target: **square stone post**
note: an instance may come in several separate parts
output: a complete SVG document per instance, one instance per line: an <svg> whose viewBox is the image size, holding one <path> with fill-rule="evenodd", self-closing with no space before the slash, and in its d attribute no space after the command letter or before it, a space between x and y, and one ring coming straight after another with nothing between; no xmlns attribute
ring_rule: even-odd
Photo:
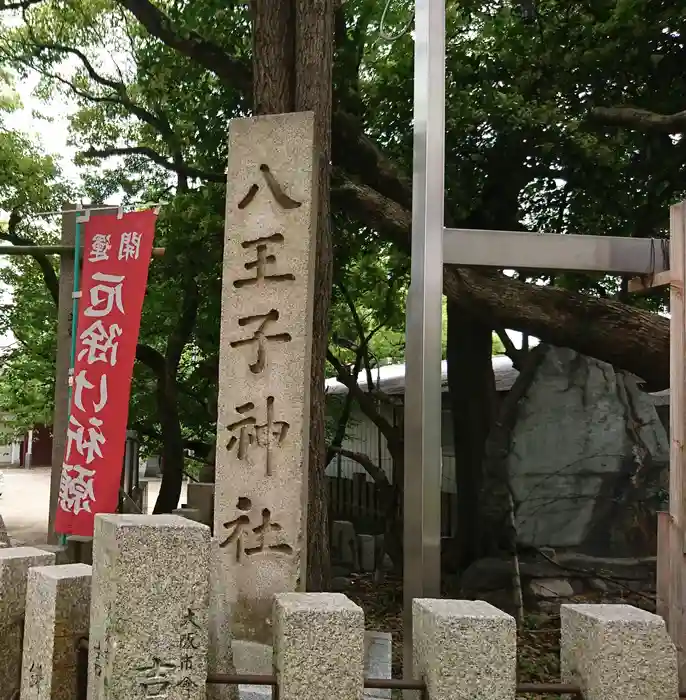
<svg viewBox="0 0 686 700"><path fill-rule="evenodd" d="M88 636L90 608L91 566L82 564L61 565L31 568L28 573L21 681L21 700L64 700L77 697L78 639Z"/></svg>
<svg viewBox="0 0 686 700"><path fill-rule="evenodd" d="M414 599L413 604L413 653L415 676L424 680L428 691L428 700L453 700L458 697L473 700L514 700L516 685L516 624L514 618L484 601Z"/></svg>
<svg viewBox="0 0 686 700"><path fill-rule="evenodd" d="M213 526L214 506L214 495L215 487L213 483L204 483L194 482L187 485L187 503L189 508L197 509L200 513L200 519L199 521L209 526Z"/></svg>
<svg viewBox="0 0 686 700"><path fill-rule="evenodd" d="M80 563L92 565L93 560L93 538L88 536L74 535L67 536L67 555L70 563Z"/></svg>
<svg viewBox="0 0 686 700"><path fill-rule="evenodd" d="M24 623L28 570L33 567L54 565L55 554L31 547L0 548L0 700L14 700L15 694L19 689L21 680L20 674L22 653L22 640Z"/></svg>
<svg viewBox="0 0 686 700"><path fill-rule="evenodd" d="M274 630L274 659L279 687L279 700L361 700L363 696L364 648L364 614L362 609L342 594L332 593L287 593L275 596L273 612Z"/></svg>
<svg viewBox="0 0 686 700"><path fill-rule="evenodd" d="M676 651L661 617L628 605L614 604L561 605L561 674L563 682L579 685L585 700L678 700L678 675Z"/></svg>
<svg viewBox="0 0 686 700"><path fill-rule="evenodd" d="M225 590L215 597L231 607L219 616L231 622L218 639L227 646L233 634L238 639L271 644L270 616L274 594L304 588L310 399L312 314L317 215L316 199L318 163L314 155L314 116L312 111L230 120L219 369L214 534L219 541L219 575L214 581ZM219 649L218 658L228 653Z"/></svg>
<svg viewBox="0 0 686 700"><path fill-rule="evenodd" d="M167 700L204 700L206 696L210 533L207 526L173 515L118 515L100 514L95 518L88 674L88 700L131 700L135 698L163 698Z"/></svg>

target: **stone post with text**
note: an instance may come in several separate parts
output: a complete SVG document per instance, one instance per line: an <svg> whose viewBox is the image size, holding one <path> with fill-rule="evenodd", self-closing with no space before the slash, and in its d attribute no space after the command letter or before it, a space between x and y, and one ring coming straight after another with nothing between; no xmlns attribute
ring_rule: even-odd
<svg viewBox="0 0 686 700"><path fill-rule="evenodd" d="M220 353L214 531L217 542L212 596L230 609L219 616L230 629L218 630L215 638L228 645L231 637L271 644L270 620L274 594L298 590L305 578L305 565L310 366L314 263L317 222L313 114L306 112L233 120L230 124Z"/></svg>
<svg viewBox="0 0 686 700"><path fill-rule="evenodd" d="M208 626L210 529L206 526L174 515L127 515L99 514L95 517L88 663L88 700L206 700Z"/></svg>

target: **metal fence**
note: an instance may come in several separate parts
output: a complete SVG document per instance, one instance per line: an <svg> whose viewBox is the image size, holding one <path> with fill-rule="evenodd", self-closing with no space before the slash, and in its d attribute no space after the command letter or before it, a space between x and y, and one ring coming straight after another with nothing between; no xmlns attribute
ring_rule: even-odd
<svg viewBox="0 0 686 700"><path fill-rule="evenodd" d="M385 531L385 516L376 484L368 480L364 474L354 473L351 478L326 476L330 520L345 520L353 523L357 532L368 534L379 534ZM456 529L456 493L441 491L441 537L453 537ZM402 501L398 505L398 522L402 524Z"/></svg>
<svg viewBox="0 0 686 700"><path fill-rule="evenodd" d="M230 674L214 673L208 675L206 683L212 685L237 686L241 685L260 686L272 688L272 700L279 700L279 689L277 676L271 675ZM518 683L516 689L516 695L570 695L575 700L583 700L583 696L579 687L573 685L560 683ZM422 700L429 700L428 690L424 682L419 680L364 678L364 689L406 690L419 692ZM87 700L88 638L80 638L78 646L78 664L77 669L78 681L77 696L75 700ZM679 696L686 697L686 691Z"/></svg>

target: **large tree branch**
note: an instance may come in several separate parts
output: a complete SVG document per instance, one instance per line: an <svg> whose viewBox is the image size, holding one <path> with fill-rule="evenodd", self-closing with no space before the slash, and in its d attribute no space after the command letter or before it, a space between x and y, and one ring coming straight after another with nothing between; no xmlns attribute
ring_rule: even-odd
<svg viewBox="0 0 686 700"><path fill-rule="evenodd" d="M239 88L247 98L252 92L252 72L249 63L233 57L224 49L215 43L205 39L195 31L176 26L168 15L148 0L117 0L119 5L129 10L153 36L213 73L228 85ZM332 116L332 160L350 173L364 176L364 181L382 194L407 206L411 206L411 180L383 155L381 151L365 133L359 120L339 109Z"/></svg>
<svg viewBox="0 0 686 700"><path fill-rule="evenodd" d="M369 456L362 453L353 451L338 447L333 447L328 448L334 453L350 459L360 464L374 481L377 485L390 486L390 483L384 470L374 462Z"/></svg>
<svg viewBox="0 0 686 700"><path fill-rule="evenodd" d="M554 345L571 348L631 372L644 379L652 390L669 387L669 321L663 317L608 299L600 299L555 288L528 284L497 274L446 265L444 269L444 292L449 299L494 327L505 327L528 333ZM378 230L396 245L409 252L410 244L411 212L368 187L348 180L338 170L331 195L337 204Z"/></svg>
<svg viewBox="0 0 686 700"><path fill-rule="evenodd" d="M363 412L377 427L386 439L389 451L394 459L402 459L402 435L399 429L391 424L379 411L372 396L360 388L357 382L357 377L353 376L345 365L329 350L327 354L327 359L337 373L337 378L351 393Z"/></svg>
<svg viewBox="0 0 686 700"><path fill-rule="evenodd" d="M136 359L147 366L153 373L158 380L162 379L163 381L165 374L165 359L162 353L148 345L139 343L136 347Z"/></svg>
<svg viewBox="0 0 686 700"><path fill-rule="evenodd" d="M157 37L166 45L198 63L219 77L227 84L241 89L247 96L252 93L252 72L249 64L233 57L222 47L204 38L196 32L186 28L178 29L168 15L148 0L116 0L118 4L131 12L152 36Z"/></svg>
<svg viewBox="0 0 686 700"><path fill-rule="evenodd" d="M449 297L471 313L485 315L493 326L500 325L533 334L552 344L570 347L636 373L656 388L668 386L668 322L663 318L634 309L610 300L596 299L560 290L529 285L476 271L447 267L444 274L444 290ZM355 205L354 213L369 226L374 225L409 251L411 181L394 167L364 133L358 121L342 112L335 112L333 120L332 158L334 163L352 174L357 174L367 187L348 183L334 195ZM148 0L116 0L120 5L133 13L152 35L211 71L226 83L241 88L246 96L250 94L252 82L249 65L229 55L219 46L202 38L197 32L177 29L169 17Z"/></svg>
<svg viewBox="0 0 686 700"><path fill-rule="evenodd" d="M165 360L168 374L175 378L184 348L188 342L195 326L199 303L199 291L197 283L191 271L186 271L188 276L184 284L182 304L177 323L168 338Z"/></svg>
<svg viewBox="0 0 686 700"><path fill-rule="evenodd" d="M29 21L25 16L26 26L38 56L43 51L50 51L78 58L89 76L95 83L112 91L111 95L94 95L86 92L69 80L57 74L49 73L39 68L37 70L69 87L76 95L91 101L117 105L123 107L140 120L153 128L159 133L172 156L172 162L167 161L165 157L156 153L153 149L146 150L145 154L159 164L178 175L178 189L182 191L187 190L187 177L197 177L214 181L224 181L225 176L202 172L185 164L181 145L167 117L161 113L151 111L131 99L127 86L122 80L114 80L99 73L85 53L76 48L52 42L41 41L34 33ZM31 61L25 61L30 66Z"/></svg>
<svg viewBox="0 0 686 700"><path fill-rule="evenodd" d="M46 286L56 306L58 305L59 293L59 281L56 272L47 256L40 253L32 253L31 257L35 260L41 270ZM0 232L0 239L17 246L36 246L35 242L29 238L18 233L18 229L21 219L19 212L15 210L11 214L7 226L7 230Z"/></svg>
<svg viewBox="0 0 686 700"><path fill-rule="evenodd" d="M590 116L594 121L608 125L618 126L641 131L653 131L671 134L684 133L686 129L686 110L670 114L661 114L638 108L629 106L625 107L598 107L593 109Z"/></svg>
<svg viewBox="0 0 686 700"><path fill-rule="evenodd" d="M202 179L207 181L216 182L225 182L227 177L223 174L203 171L192 166L188 165L184 162L171 162L164 156L153 149L145 146L125 147L112 147L101 149L90 148L79 155L85 158L105 158L113 156L141 155L146 157L167 170L180 174L186 177Z"/></svg>

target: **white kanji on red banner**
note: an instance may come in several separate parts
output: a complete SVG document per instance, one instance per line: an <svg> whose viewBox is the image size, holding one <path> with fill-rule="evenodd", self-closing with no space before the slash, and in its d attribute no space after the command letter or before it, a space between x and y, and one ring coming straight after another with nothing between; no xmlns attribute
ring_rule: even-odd
<svg viewBox="0 0 686 700"><path fill-rule="evenodd" d="M140 248L142 240L141 234L136 232L124 232L121 237L119 246L118 259L121 260L138 259L140 254Z"/></svg>
<svg viewBox="0 0 686 700"><path fill-rule="evenodd" d="M83 402L83 393L84 389L94 389L95 385L88 380L86 374L86 370L81 370L74 380L74 404L81 412L87 412ZM93 401L93 409L97 414L106 406L108 397L107 380L107 375L103 374L100 377L100 390L98 402Z"/></svg>
<svg viewBox="0 0 686 700"><path fill-rule="evenodd" d="M62 510L77 515L82 511L91 512L91 502L95 501L94 486L95 471L79 465L71 465L64 463L62 468L59 492L59 506Z"/></svg>
<svg viewBox="0 0 686 700"><path fill-rule="evenodd" d="M103 273L96 273L92 275L92 279L102 283L93 286L90 290L90 304L83 312L85 316L92 317L104 317L110 314L115 307L119 312L124 313L122 298L122 285L125 278L123 275L111 275Z"/></svg>
<svg viewBox="0 0 686 700"><path fill-rule="evenodd" d="M116 365L118 343L118 339L122 334L122 329L118 324L114 323L106 327L101 320L97 320L79 336L83 348L79 353L77 357L80 361L86 358L86 362L90 365L96 362L104 362L109 363L112 367Z"/></svg>
<svg viewBox="0 0 686 700"><path fill-rule="evenodd" d="M74 416L70 416L67 434L66 461L70 459L72 446L76 448L76 450L80 456L85 457L86 464L90 464L96 457L102 457L101 447L106 441L101 429L104 422L96 417L91 417L88 421L89 427L84 427Z"/></svg>
<svg viewBox="0 0 686 700"><path fill-rule="evenodd" d="M60 533L92 536L95 514L116 512L119 500L121 470L124 457L131 381L149 264L151 259L156 213L152 210L101 214L96 217L83 217L84 250L75 338L73 366L70 372L70 404L59 492L59 504L55 518L55 531Z"/></svg>
<svg viewBox="0 0 686 700"><path fill-rule="evenodd" d="M111 236L108 234L94 234L92 244L89 252L88 261L93 263L98 262L103 262L109 260L109 251L111 248L111 242L110 244Z"/></svg>

